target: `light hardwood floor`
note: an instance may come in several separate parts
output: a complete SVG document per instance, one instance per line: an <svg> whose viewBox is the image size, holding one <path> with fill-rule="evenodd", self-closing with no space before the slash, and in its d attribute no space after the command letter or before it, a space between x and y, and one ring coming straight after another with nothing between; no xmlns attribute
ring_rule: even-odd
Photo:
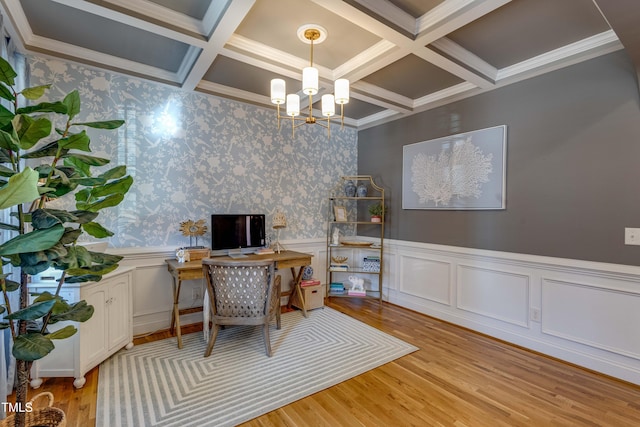
<svg viewBox="0 0 640 427"><path fill-rule="evenodd" d="M458 427L507 426L608 426L614 427L640 426L640 387L613 379L519 348L453 325L386 303L380 305L373 301L342 298L328 302L331 307L417 346L420 350L361 375L245 423L243 427L290 426L452 426ZM85 387L79 391L73 388L71 378L46 380L40 390L52 391L56 398L55 405L66 412L68 420L67 427L86 427L95 425L98 372L97 368L88 373ZM167 337L169 333L165 332L136 340L136 344ZM198 326L191 326L190 331L198 330Z"/></svg>

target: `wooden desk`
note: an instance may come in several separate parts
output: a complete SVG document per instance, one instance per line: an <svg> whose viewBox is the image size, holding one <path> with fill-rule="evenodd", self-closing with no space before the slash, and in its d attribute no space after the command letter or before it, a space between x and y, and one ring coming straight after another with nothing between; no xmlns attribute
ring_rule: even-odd
<svg viewBox="0 0 640 427"><path fill-rule="evenodd" d="M184 309L179 309L179 298L182 280L203 279L203 273L202 264L201 260L180 263L175 259L166 259L167 266L173 280L173 295L174 299L170 330L171 335L176 331L178 344L178 348L182 348L181 330L179 316L185 314L201 311L203 307ZM271 259L275 261L276 265L276 269L281 269L290 268L294 281L294 285L290 291L283 292L281 296L288 296L287 308L291 306L292 297L297 293L299 299L302 307L303 315L307 318L306 305L304 299L304 294L301 289L300 285L304 268L311 264L311 259L312 255L304 253L292 251L282 251L278 253L260 255L249 254L244 258L238 259L239 261L246 260L260 260ZM216 259L227 260L231 260L231 257L225 256Z"/></svg>

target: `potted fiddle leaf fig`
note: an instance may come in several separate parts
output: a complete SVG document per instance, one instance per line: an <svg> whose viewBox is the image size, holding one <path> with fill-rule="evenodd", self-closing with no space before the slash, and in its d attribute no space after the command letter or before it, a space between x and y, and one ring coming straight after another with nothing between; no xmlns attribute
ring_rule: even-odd
<svg viewBox="0 0 640 427"><path fill-rule="evenodd" d="M0 209L11 211L10 221L0 222L2 231L0 285L5 303L0 305L0 313L5 313L0 328L9 328L13 341L13 356L17 359L16 408L25 408L31 363L48 355L55 347L54 340L68 338L76 332L76 328L70 325L50 333L46 326L62 321L86 321L93 315L93 307L82 301L69 303L59 295L63 283L77 283L100 280L102 276L116 269L122 257L88 250L76 242L84 234L100 239L114 234L96 221L100 210L119 205L133 182L123 166L104 168L110 160L90 155L90 138L85 128L112 130L124 125L122 120L83 122L77 120L80 109L80 96L75 90L59 101L35 103L51 85L38 86L17 91L14 84L17 75L8 62L0 58L0 96L10 104L10 109L0 105ZM62 270L55 294L46 292L29 296L28 278L49 268ZM4 420L2 426L24 426L26 412L19 411ZM14 308L11 302L13 292L19 293L19 304ZM20 106L22 98L31 101L32 105ZM101 173L93 175L92 167L101 167ZM75 206L70 211L58 206ZM47 207L54 200L57 208Z"/></svg>

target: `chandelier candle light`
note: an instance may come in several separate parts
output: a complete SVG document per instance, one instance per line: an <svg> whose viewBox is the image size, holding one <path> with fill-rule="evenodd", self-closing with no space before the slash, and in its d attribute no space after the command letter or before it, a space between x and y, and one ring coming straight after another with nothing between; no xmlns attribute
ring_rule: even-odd
<svg viewBox="0 0 640 427"><path fill-rule="evenodd" d="M280 105L286 103L286 114L291 118L293 138L295 128L303 124L320 124L326 128L330 137L330 125L332 118L335 114L335 104L340 105L340 115L341 127L344 127L344 104L349 103L349 80L340 78L334 82L334 94L324 94L321 98L321 110L323 118L313 116L313 96L319 92L319 73L317 68L313 67L313 49L314 43L320 43L326 39L327 33L323 27L315 24L302 25L297 32L300 39L304 42L310 44L310 66L302 69L302 92L309 96L308 117L298 117L300 113L300 96L296 94L286 94L285 80L279 78L271 80L271 102L277 105L277 115L278 129L280 129L280 119L288 117L280 115ZM303 122L295 125L296 120Z"/></svg>

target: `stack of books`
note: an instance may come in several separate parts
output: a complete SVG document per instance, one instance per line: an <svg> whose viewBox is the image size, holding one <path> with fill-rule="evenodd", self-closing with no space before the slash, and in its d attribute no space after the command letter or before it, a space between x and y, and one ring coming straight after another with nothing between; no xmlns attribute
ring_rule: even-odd
<svg viewBox="0 0 640 427"><path fill-rule="evenodd" d="M306 279L308 280L303 280L299 283L301 287L305 287L319 285L321 284L320 280L314 279Z"/></svg>
<svg viewBox="0 0 640 427"><path fill-rule="evenodd" d="M363 261L363 271L372 272L380 272L380 257L371 255L370 256L366 256Z"/></svg>
<svg viewBox="0 0 640 427"><path fill-rule="evenodd" d="M339 282L331 282L329 286L329 294L340 295L344 294L345 292L345 288L343 283Z"/></svg>
<svg viewBox="0 0 640 427"><path fill-rule="evenodd" d="M359 296L363 297L366 296L366 291L362 290L363 291L357 290L351 290L351 289L346 293L350 296Z"/></svg>
<svg viewBox="0 0 640 427"><path fill-rule="evenodd" d="M255 254L259 255L268 254L272 254L276 252L270 247L262 247L264 248L260 248L255 251Z"/></svg>
<svg viewBox="0 0 640 427"><path fill-rule="evenodd" d="M349 269L349 265L344 263L338 263L332 262L330 265L330 271L348 271Z"/></svg>

